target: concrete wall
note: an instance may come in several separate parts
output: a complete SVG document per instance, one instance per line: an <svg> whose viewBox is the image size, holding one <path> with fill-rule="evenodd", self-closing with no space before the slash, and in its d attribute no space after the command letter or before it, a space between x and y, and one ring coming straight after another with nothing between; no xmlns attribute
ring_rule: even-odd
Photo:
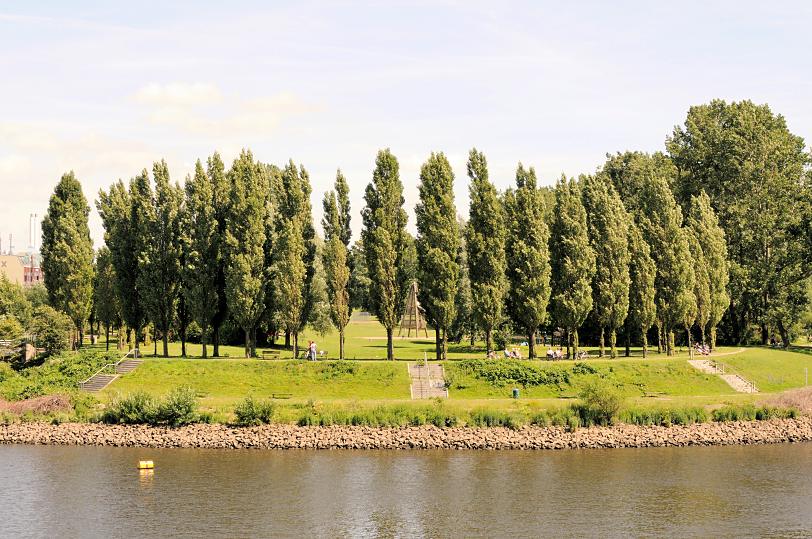
<svg viewBox="0 0 812 539"><path fill-rule="evenodd" d="M25 284L25 271L23 263L19 256L13 255L0 255L0 273L3 274L11 281L21 285Z"/></svg>

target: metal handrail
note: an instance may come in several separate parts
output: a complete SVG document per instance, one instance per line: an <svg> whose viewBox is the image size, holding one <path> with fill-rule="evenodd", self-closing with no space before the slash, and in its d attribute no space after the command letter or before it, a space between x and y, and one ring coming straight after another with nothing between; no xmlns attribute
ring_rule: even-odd
<svg viewBox="0 0 812 539"><path fill-rule="evenodd" d="M132 349L125 354L121 359L114 363L109 363L104 365L85 380L81 382L79 382L78 386L80 389L84 389L84 387L89 381L109 367L113 367L114 373L118 366L130 356L130 354L133 354L133 359L137 359L139 357L137 353L138 349Z"/></svg>

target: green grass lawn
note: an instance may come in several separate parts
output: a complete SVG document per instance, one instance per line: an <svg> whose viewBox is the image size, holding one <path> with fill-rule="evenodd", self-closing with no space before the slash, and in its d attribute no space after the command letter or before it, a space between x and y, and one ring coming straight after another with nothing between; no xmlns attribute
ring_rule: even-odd
<svg viewBox="0 0 812 539"><path fill-rule="evenodd" d="M804 386L805 382L805 368L812 372L812 349L797 347L790 350L774 349L762 347L748 348L744 353L718 358L726 365L732 368L733 372L738 373L754 383L761 392L771 393Z"/></svg>

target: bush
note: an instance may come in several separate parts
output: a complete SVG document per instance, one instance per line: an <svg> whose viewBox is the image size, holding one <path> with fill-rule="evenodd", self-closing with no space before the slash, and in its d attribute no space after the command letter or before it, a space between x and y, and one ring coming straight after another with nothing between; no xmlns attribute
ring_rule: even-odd
<svg viewBox="0 0 812 539"><path fill-rule="evenodd" d="M747 421L777 419L793 418L797 417L798 413L794 408L782 408L767 406L763 406L757 407L751 404L737 406L729 405L713 410L712 416L714 421L718 422L735 421Z"/></svg>
<svg viewBox="0 0 812 539"><path fill-rule="evenodd" d="M578 413L582 425L586 426L597 425L609 425L616 417L623 401L622 395L616 387L604 381L593 380L583 388L579 396L582 401L580 405L574 405L573 409Z"/></svg>
<svg viewBox="0 0 812 539"><path fill-rule="evenodd" d="M470 419L471 425L482 427L506 427L512 429L517 429L521 427L523 423L522 419L510 413L502 411L486 409L480 409L472 412Z"/></svg>
<svg viewBox="0 0 812 539"><path fill-rule="evenodd" d="M0 340L5 340L12 341L13 346L18 345L23 338L24 330L17 318L12 315L0 315Z"/></svg>
<svg viewBox="0 0 812 539"><path fill-rule="evenodd" d="M461 361L456 365L461 371L466 372L477 378L485 380L497 387L501 387L518 384L525 388L532 386L551 385L559 388L570 383L570 371L560 366L540 365L535 363L512 359L499 359L495 360L481 359L471 359Z"/></svg>
<svg viewBox="0 0 812 539"><path fill-rule="evenodd" d="M688 407L679 409L651 408L637 409L633 408L622 411L619 416L620 421L627 424L638 425L654 425L659 426L686 425L698 423L702 423L708 421L708 414L703 408L697 407Z"/></svg>
<svg viewBox="0 0 812 539"><path fill-rule="evenodd" d="M254 426L264 424L270 424L273 418L275 406L271 400L255 400L252 396L248 396L236 406L234 410L238 425L245 426Z"/></svg>
<svg viewBox="0 0 812 539"><path fill-rule="evenodd" d="M67 352L48 358L40 365L31 365L25 366L16 371L4 367L0 374L0 397L10 400L18 400L77 389L78 383L86 379L107 363L113 362L119 357L116 352L107 353L84 349L77 353Z"/></svg>
<svg viewBox="0 0 812 539"><path fill-rule="evenodd" d="M136 424L165 425L176 427L201 421L201 417L197 412L197 397L193 390L185 385L172 390L164 399L158 399L143 391L138 391L124 397L118 397L113 400L101 416L101 422L116 424Z"/></svg>
<svg viewBox="0 0 812 539"><path fill-rule="evenodd" d="M68 349L70 345L70 335L74 328L74 324L67 315L58 311L47 305L42 305L34 310L31 325L31 332L33 335L35 345L40 348L44 348L47 354L51 355L59 353Z"/></svg>

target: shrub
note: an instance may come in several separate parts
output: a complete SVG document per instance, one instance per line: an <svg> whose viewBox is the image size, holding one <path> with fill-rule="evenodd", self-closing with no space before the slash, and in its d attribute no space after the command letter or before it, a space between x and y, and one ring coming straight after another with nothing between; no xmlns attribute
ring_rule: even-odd
<svg viewBox="0 0 812 539"><path fill-rule="evenodd" d="M489 360L485 359L470 359L461 361L456 365L461 371L469 373L477 378L485 380L497 387L501 387L518 384L525 388L532 386L552 385L560 388L564 385L568 385L570 381L570 372L561 366L544 366L534 363L512 359Z"/></svg>
<svg viewBox="0 0 812 539"><path fill-rule="evenodd" d="M582 402L578 405L574 405L573 408L581 419L580 423L585 426L598 425L609 425L616 417L623 401L621 394L615 386L603 381L593 380L583 388L579 396Z"/></svg>
<svg viewBox="0 0 812 539"><path fill-rule="evenodd" d="M708 419L708 413L701 407L689 407L685 408L674 409L658 408L649 408L637 409L633 408L624 410L619 414L619 420L624 423L635 425L654 425L659 426L686 425L706 422Z"/></svg>
<svg viewBox="0 0 812 539"><path fill-rule="evenodd" d="M190 424L196 422L198 418L197 412L197 396L190 386L181 386L172 390L158 405L156 415L156 422L159 424L164 424L175 427Z"/></svg>
<svg viewBox="0 0 812 539"><path fill-rule="evenodd" d="M0 315L0 340L5 340L12 341L13 345L17 344L23 338L24 330L17 318L12 315Z"/></svg>
<svg viewBox="0 0 812 539"><path fill-rule="evenodd" d="M521 427L523 423L522 419L510 413L502 411L486 409L480 409L472 412L470 418L470 423L475 426L484 427L506 427L512 429L517 429Z"/></svg>
<svg viewBox="0 0 812 539"><path fill-rule="evenodd" d="M75 326L68 316L47 305L41 305L35 309L33 315L31 323L31 332L34 337L34 341L36 346L44 349L49 356L67 350L70 344L70 336Z"/></svg>
<svg viewBox="0 0 812 539"><path fill-rule="evenodd" d="M245 426L254 426L264 424L270 424L273 418L275 406L271 400L256 400L250 395L239 403L234 410L238 425Z"/></svg>
<svg viewBox="0 0 812 539"><path fill-rule="evenodd" d="M792 408L782 408L767 406L766 405L758 407L751 404L737 406L729 405L713 410L713 420L717 422L734 421L746 421L775 419L796 418L798 413L796 409Z"/></svg>
<svg viewBox="0 0 812 539"><path fill-rule="evenodd" d="M154 424L156 420L157 401L153 396L144 391L137 391L129 395L122 397L116 397L106 408L101 417L101 422L112 424Z"/></svg>

